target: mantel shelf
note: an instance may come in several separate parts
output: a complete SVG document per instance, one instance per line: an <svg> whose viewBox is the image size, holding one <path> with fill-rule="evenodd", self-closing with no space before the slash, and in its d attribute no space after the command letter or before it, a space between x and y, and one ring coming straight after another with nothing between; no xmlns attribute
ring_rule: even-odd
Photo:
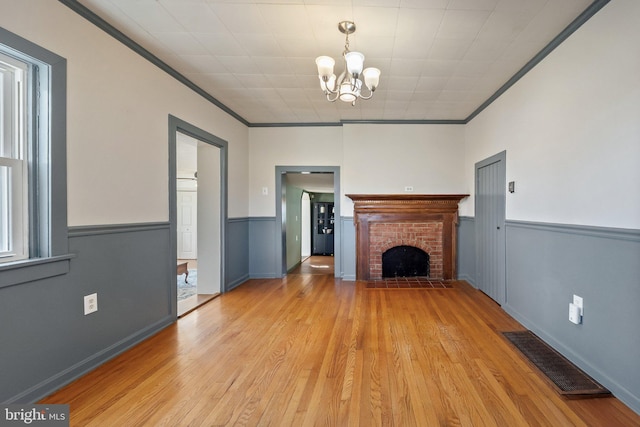
<svg viewBox="0 0 640 427"><path fill-rule="evenodd" d="M396 201L454 201L457 203L464 198L469 196L469 194L414 194L347 194L346 196L352 199L354 202L359 201L387 201L391 202Z"/></svg>
<svg viewBox="0 0 640 427"><path fill-rule="evenodd" d="M458 208L458 204L463 198L468 197L468 194L377 194L373 195L369 194L347 194L346 196L354 200L355 213L384 213L400 211L407 213L414 212L435 213L433 212L448 213L457 212Z"/></svg>

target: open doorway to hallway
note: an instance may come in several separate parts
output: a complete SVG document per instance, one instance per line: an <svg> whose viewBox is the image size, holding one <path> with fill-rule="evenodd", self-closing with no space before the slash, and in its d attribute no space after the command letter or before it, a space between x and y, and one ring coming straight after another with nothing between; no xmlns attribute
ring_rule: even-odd
<svg viewBox="0 0 640 427"><path fill-rule="evenodd" d="M186 275L185 266L187 271L193 264L189 261L182 268L178 263L178 213L178 170L181 176L193 177L197 187L195 204L191 204L193 210L195 205L195 219L197 223L195 235L197 282L197 295L216 295L225 291L225 246L228 217L227 199L228 187L228 142L202 129L169 114L168 122L169 162L169 218L171 242L168 260L171 264L171 269ZM188 141L189 149L192 153L190 171L182 171L184 164L178 165L179 140ZM178 306L177 280L170 282L169 290L171 297L171 313L177 317L192 309ZM190 281L194 277L184 278Z"/></svg>
<svg viewBox="0 0 640 427"><path fill-rule="evenodd" d="M176 185L177 277L177 315L182 316L220 293L221 264L220 255L221 251L220 174L220 148L213 146L177 131L176 136Z"/></svg>
<svg viewBox="0 0 640 427"><path fill-rule="evenodd" d="M281 236L281 257L278 261L282 276L290 273L304 264L309 257L324 257L323 265L330 265L330 269L322 271L335 275L339 265L340 241L339 201L335 195L339 193L339 167L276 167L277 179L277 193L276 200L282 204L276 207L278 232Z"/></svg>

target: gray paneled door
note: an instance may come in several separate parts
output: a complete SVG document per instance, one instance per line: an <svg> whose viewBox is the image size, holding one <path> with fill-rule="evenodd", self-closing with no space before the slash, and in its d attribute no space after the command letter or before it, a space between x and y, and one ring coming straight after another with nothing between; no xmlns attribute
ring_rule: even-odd
<svg viewBox="0 0 640 427"><path fill-rule="evenodd" d="M475 197L476 247L476 286L500 304L504 304L506 300L506 246L505 225L506 153L504 151L476 164L475 169L476 192Z"/></svg>

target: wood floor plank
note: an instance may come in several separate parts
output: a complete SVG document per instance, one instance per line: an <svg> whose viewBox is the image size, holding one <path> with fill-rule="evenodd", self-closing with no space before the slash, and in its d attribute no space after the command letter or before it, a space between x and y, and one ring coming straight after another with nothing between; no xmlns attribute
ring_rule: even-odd
<svg viewBox="0 0 640 427"><path fill-rule="evenodd" d="M575 401L559 396L502 336L500 331L523 328L488 297L464 282L454 282L451 289L415 290L367 289L364 282L343 281L303 268L283 279L252 280L204 305L166 329L40 402L71 404L71 426L214 426L218 425L281 426L343 425L348 426L610 426L640 426L640 417L613 397Z"/></svg>

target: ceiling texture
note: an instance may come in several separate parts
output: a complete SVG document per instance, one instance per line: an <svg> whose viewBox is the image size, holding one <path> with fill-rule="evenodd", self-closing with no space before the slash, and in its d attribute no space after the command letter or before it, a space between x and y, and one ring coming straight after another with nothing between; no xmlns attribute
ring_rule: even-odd
<svg viewBox="0 0 640 427"><path fill-rule="evenodd" d="M466 122L522 75L605 4L608 0L429 0L79 0L59 0L120 39L119 31L156 58L155 62L247 125L262 126L305 124L337 124L347 122ZM350 49L365 54L365 66L381 69L380 84L371 100L358 100L355 106L340 101L328 102L320 89L315 57L326 54L336 60L335 74L342 72L345 37L338 29L338 21L352 20L358 29L349 37Z"/></svg>

